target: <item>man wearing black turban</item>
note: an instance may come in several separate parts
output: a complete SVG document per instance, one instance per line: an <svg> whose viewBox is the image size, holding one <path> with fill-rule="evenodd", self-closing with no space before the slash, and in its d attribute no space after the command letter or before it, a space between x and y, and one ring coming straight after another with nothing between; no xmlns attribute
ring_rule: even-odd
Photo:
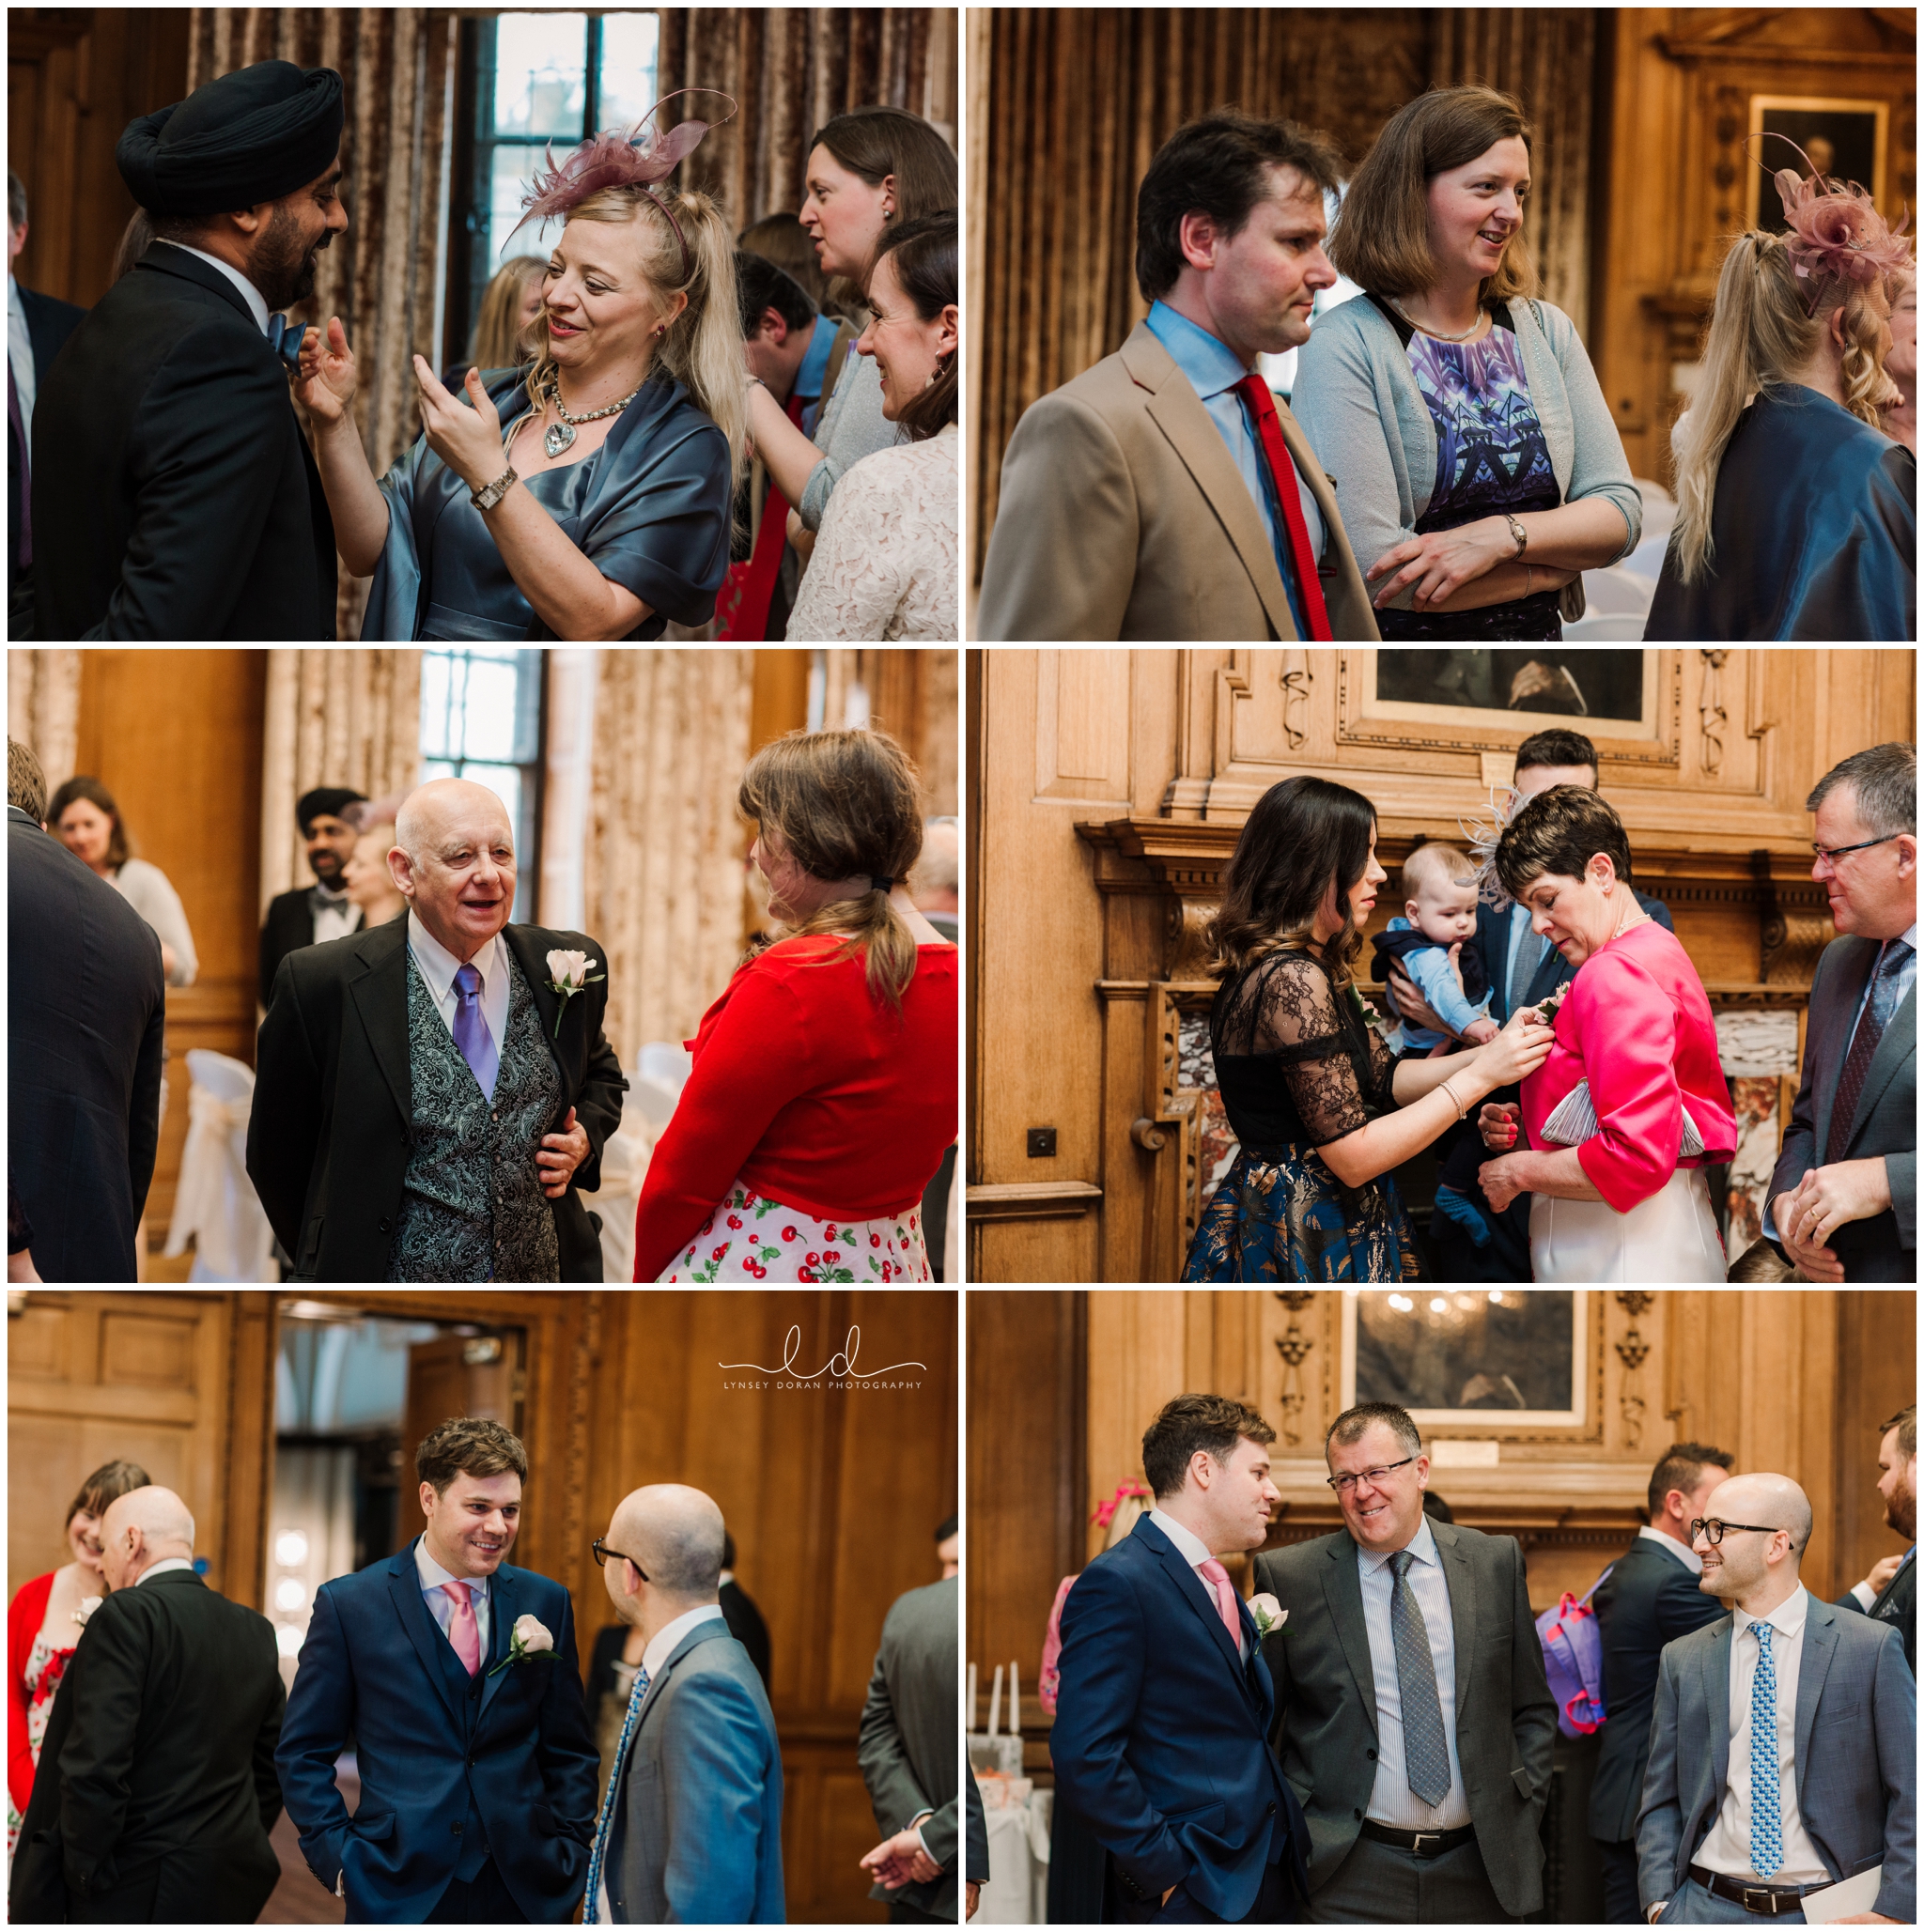
<svg viewBox="0 0 1924 1932"><path fill-rule="evenodd" d="M259 938L259 997L262 1006L269 1004L281 962L290 951L356 933L364 922L361 909L346 897L343 870L359 836L358 827L346 815L352 805L365 803L365 795L345 787L317 787L301 796L295 812L317 885L278 893L270 903Z"/></svg>
<svg viewBox="0 0 1924 1932"><path fill-rule="evenodd" d="M344 114L340 75L269 60L206 84L183 101L131 122L116 147L116 164L159 238L77 328L40 389L34 418L31 472L37 636L47 640L324 641L334 637L337 563L331 518L287 384L300 332L284 333L272 313L312 294L318 253L349 224L338 193Z"/></svg>

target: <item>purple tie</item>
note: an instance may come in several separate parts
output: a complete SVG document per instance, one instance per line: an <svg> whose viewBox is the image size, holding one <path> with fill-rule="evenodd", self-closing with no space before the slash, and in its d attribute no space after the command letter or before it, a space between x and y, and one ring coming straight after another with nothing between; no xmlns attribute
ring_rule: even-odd
<svg viewBox="0 0 1924 1932"><path fill-rule="evenodd" d="M18 440L20 454L21 511L19 563L23 567L32 562L29 452L10 355L8 364L8 419L10 430Z"/></svg>
<svg viewBox="0 0 1924 1932"><path fill-rule="evenodd" d="M473 1074L485 1096L491 1097L499 1067L499 1051L489 1030L480 1004L481 976L472 962L459 966L453 981L458 1002L453 1028L453 1041Z"/></svg>

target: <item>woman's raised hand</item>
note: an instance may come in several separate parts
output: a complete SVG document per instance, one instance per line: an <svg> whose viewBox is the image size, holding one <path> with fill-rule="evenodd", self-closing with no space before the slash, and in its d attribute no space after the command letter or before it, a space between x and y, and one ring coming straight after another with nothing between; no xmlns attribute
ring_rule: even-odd
<svg viewBox="0 0 1924 1932"><path fill-rule="evenodd" d="M1513 1103L1492 1103L1483 1105L1480 1112L1478 1125L1484 1146L1498 1153L1506 1153L1515 1148L1521 1108Z"/></svg>
<svg viewBox="0 0 1924 1932"><path fill-rule="evenodd" d="M1553 1028L1544 1025L1536 1008L1525 1007L1515 1012L1496 1038L1477 1050L1477 1073L1498 1088L1516 1084L1542 1067L1556 1041Z"/></svg>
<svg viewBox="0 0 1924 1932"><path fill-rule="evenodd" d="M357 385L357 367L339 317L330 317L325 332L312 325L305 331L301 349L295 394L318 423L330 425L348 418Z"/></svg>

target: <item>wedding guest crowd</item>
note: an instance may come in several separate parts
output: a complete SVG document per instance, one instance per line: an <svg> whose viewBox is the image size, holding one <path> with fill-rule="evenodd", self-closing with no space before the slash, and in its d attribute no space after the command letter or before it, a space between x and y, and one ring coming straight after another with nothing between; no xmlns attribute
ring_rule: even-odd
<svg viewBox="0 0 1924 1932"><path fill-rule="evenodd" d="M489 283L464 362L438 378L426 357L411 360L422 432L377 480L355 411L363 373L343 318L287 319L313 294L318 254L349 229L341 188L342 78L273 59L224 75L125 129L115 158L140 209L121 245L127 265L94 312L64 318L72 335L46 398L62 433L33 445L35 382L20 291L10 367L10 557L32 570L40 637L332 639L339 564L370 583L361 634L366 640L656 641L672 626L745 641L958 638L956 157L929 122L898 108L865 107L834 116L810 142L804 207L742 229L743 254L715 200L670 186L669 176L736 107L664 130L640 125L600 131L529 181L520 226L559 227L548 254L510 257ZM801 274L744 292L736 277L758 249ZM795 632L796 580L822 532L830 549ZM833 521L830 501L865 458L887 452L897 461L861 473ZM223 410L199 410L187 370L222 386ZM752 458L765 479L741 502Z"/></svg>
<svg viewBox="0 0 1924 1932"><path fill-rule="evenodd" d="M1353 170L1320 133L1224 108L1177 129L1149 162L1137 194L1135 278L1148 313L1116 351L1029 406L1008 440L984 570L978 628L987 641L1555 641L1586 611L1582 575L1624 561L1639 544L1644 503L1575 321L1544 299L1525 227L1541 164L1541 137L1513 96L1470 85L1432 88L1396 112ZM1679 511L1644 636L1650 639L1910 641L1916 636L1915 278L1911 238L1892 232L1864 189L1822 173L1802 151L1775 176L1788 230L1740 235L1725 254L1699 374L1675 432ZM1300 349L1287 402L1273 393L1258 359ZM1311 318L1342 272L1361 290Z"/></svg>

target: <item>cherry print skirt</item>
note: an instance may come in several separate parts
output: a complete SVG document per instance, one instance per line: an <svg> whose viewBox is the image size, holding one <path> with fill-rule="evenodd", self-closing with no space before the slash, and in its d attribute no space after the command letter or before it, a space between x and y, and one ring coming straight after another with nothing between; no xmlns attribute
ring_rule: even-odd
<svg viewBox="0 0 1924 1932"><path fill-rule="evenodd" d="M922 1231L920 1204L902 1215L865 1220L824 1219L781 1205L737 1179L693 1240L658 1278L659 1283L848 1283L853 1284L927 1283L932 1280Z"/></svg>

